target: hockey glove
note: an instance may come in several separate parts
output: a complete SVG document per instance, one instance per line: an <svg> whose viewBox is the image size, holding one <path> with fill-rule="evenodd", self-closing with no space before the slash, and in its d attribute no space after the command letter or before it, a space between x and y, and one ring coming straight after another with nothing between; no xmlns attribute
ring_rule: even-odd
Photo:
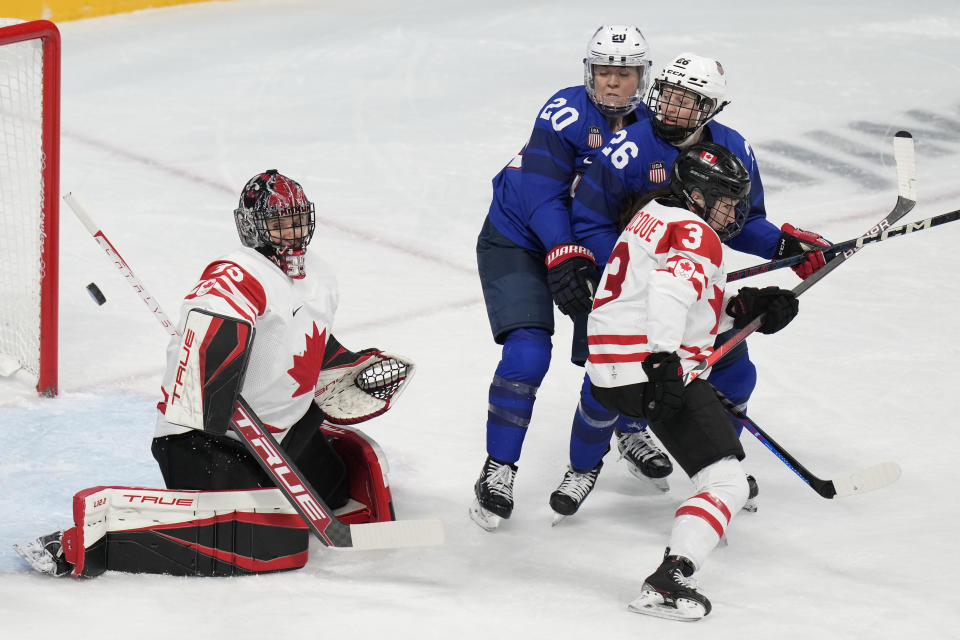
<svg viewBox="0 0 960 640"><path fill-rule="evenodd" d="M784 223L781 228L781 235L779 239L774 259L781 259L796 256L815 250L819 247L828 247L832 244L817 233L797 228L788 223ZM825 265L825 259L822 251L817 251L808 256L806 260L792 267L794 271L801 279L805 279Z"/></svg>
<svg viewBox="0 0 960 640"><path fill-rule="evenodd" d="M771 286L761 289L750 287L744 287L739 290L738 294L729 301L725 312L734 319L734 328L741 329L761 314L765 314L758 329L761 333L770 334L777 332L788 324L798 313L799 302L792 291Z"/></svg>
<svg viewBox="0 0 960 640"><path fill-rule="evenodd" d="M642 367L649 381L644 385L643 400L645 415L649 422L661 422L670 418L677 414L682 407L683 396L685 389L682 369L679 356L674 352L656 352L649 355L642 363Z"/></svg>
<svg viewBox="0 0 960 640"><path fill-rule="evenodd" d="M569 316L586 313L591 310L595 293L599 279L599 272L593 254L585 247L575 244L563 244L555 246L547 255L546 260L548 285L554 301L561 312Z"/></svg>

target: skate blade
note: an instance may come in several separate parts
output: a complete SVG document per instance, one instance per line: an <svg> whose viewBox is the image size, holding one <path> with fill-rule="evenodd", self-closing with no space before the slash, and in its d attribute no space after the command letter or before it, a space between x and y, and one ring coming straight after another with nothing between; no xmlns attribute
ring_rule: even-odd
<svg viewBox="0 0 960 640"><path fill-rule="evenodd" d="M628 605L628 610L637 613L667 619L683 621L696 621L706 616L706 610L701 603L682 598L678 598L675 606L666 603L663 597L658 593L650 591L645 591L637 598Z"/></svg>
<svg viewBox="0 0 960 640"><path fill-rule="evenodd" d="M501 517L483 508L475 499L469 510L470 518L479 526L486 531L491 532L496 531L502 521Z"/></svg>
<svg viewBox="0 0 960 640"><path fill-rule="evenodd" d="M653 478L646 476L637 468L630 464L628 464L628 470L634 477L648 484L661 492L665 493L669 491L669 482L667 477L657 478Z"/></svg>
<svg viewBox="0 0 960 640"><path fill-rule="evenodd" d="M551 524L552 527L555 527L568 517L568 516L555 512L554 513L553 518Z"/></svg>
<svg viewBox="0 0 960 640"><path fill-rule="evenodd" d="M38 539L27 543L13 545L14 550L29 564L31 568L38 572L54 576L58 575L55 561L47 550L40 543Z"/></svg>
<svg viewBox="0 0 960 640"><path fill-rule="evenodd" d="M742 508L743 511L751 513L756 513L758 510L758 503L756 498L749 498L746 502Z"/></svg>

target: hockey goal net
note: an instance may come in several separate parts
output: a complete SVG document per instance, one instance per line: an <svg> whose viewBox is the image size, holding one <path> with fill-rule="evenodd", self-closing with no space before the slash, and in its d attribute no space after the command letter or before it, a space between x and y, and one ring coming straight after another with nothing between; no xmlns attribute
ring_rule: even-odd
<svg viewBox="0 0 960 640"><path fill-rule="evenodd" d="M59 169L60 38L56 25L46 20L27 22L0 18L0 220L3 230L0 234L0 354L0 375L10 375L21 368L37 377L37 389L42 395L56 396L58 385L57 364Z"/></svg>

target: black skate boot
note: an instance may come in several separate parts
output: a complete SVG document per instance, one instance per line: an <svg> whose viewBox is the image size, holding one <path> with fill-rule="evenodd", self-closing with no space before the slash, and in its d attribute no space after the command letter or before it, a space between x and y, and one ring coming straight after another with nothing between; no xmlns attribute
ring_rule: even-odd
<svg viewBox="0 0 960 640"><path fill-rule="evenodd" d="M669 491L669 484L666 477L672 473L673 467L669 457L658 447L646 428L636 432L628 432L617 429L615 433L621 458L626 459L630 473L640 479L649 481L660 490L664 492Z"/></svg>
<svg viewBox="0 0 960 640"><path fill-rule="evenodd" d="M515 464L503 463L499 462L488 456L480 475L474 487L476 499L470 509L470 516L478 525L488 531L493 531L499 526L501 519L508 519L511 515L514 503L513 496L513 485L517 468Z"/></svg>
<svg viewBox="0 0 960 640"><path fill-rule="evenodd" d="M757 498L759 493L758 485L756 480L753 476L748 474L746 477L749 488L748 498L742 509L743 510L752 513L758 512L758 502Z"/></svg>
<svg viewBox="0 0 960 640"><path fill-rule="evenodd" d="M688 559L681 556L667 555L657 570L645 580L640 596L628 605L629 610L642 614L671 619L690 621L698 620L711 612L711 605L708 599L697 590L695 582L690 579L694 571L693 565Z"/></svg>
<svg viewBox="0 0 960 640"><path fill-rule="evenodd" d="M27 543L13 545L16 552L36 571L58 577L67 576L73 569L73 565L65 559L61 543L63 532L57 531Z"/></svg>
<svg viewBox="0 0 960 640"><path fill-rule="evenodd" d="M603 465L602 460L591 470L584 472L580 472L569 466L559 487L551 494L549 502L551 507L556 514L553 522L554 526L565 517L575 514L585 499L594 487L599 473Z"/></svg>

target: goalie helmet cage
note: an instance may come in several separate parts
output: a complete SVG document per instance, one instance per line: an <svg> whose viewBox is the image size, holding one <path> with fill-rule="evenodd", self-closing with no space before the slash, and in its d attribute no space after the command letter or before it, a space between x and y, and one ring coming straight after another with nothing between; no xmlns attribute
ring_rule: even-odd
<svg viewBox="0 0 960 640"><path fill-rule="evenodd" d="M46 20L26 22L0 18L0 221L4 227L0 239L0 254L3 258L3 267L0 271L0 370L7 374L21 368L36 376L38 393L54 397L58 390L58 282L60 62L60 36L56 25Z"/></svg>

